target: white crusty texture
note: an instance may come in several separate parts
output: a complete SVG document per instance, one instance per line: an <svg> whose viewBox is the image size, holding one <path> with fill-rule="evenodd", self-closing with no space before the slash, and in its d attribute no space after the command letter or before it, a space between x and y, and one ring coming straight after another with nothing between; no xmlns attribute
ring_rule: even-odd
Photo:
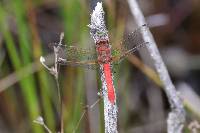
<svg viewBox="0 0 200 133"><path fill-rule="evenodd" d="M105 129L105 133L118 133L117 128L117 109L116 100L113 105L108 99L107 86L104 73L103 72L103 65L100 65L100 70L102 85L102 93L104 101L104 115ZM95 43L102 39L104 40L108 40L109 42L108 33L108 32L105 25L104 18L104 13L102 5L103 4L98 2L97 5L93 11L91 15L91 22L88 26L90 27L90 33L92 38L94 39Z"/></svg>
<svg viewBox="0 0 200 133"><path fill-rule="evenodd" d="M93 13L91 15L91 23L87 26L89 26L91 30L90 29L90 33L95 42L95 44L98 40L102 39L109 40L108 36L108 32L105 25L104 18L104 14L105 14L102 7L102 3L99 3L98 1L96 8L95 6L95 10L93 10Z"/></svg>
<svg viewBox="0 0 200 133"><path fill-rule="evenodd" d="M115 133L119 132L117 130L117 113L118 111L116 103L116 100L114 104L111 103L108 98L107 90L107 86L104 73L103 72L103 65L100 65L101 76L102 86L102 92L104 99L104 113L105 129L105 133Z"/></svg>

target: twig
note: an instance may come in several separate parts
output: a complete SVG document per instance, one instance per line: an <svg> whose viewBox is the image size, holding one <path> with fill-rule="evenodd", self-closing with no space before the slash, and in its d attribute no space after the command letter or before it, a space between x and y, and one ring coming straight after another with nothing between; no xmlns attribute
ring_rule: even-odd
<svg viewBox="0 0 200 133"><path fill-rule="evenodd" d="M81 122L81 121L85 115L87 110L87 109L92 110L97 103L99 103L99 102L102 98L101 96L99 99L95 101L92 105L88 106L86 106L86 107L82 113L82 114L73 132L74 133L76 132Z"/></svg>
<svg viewBox="0 0 200 133"><path fill-rule="evenodd" d="M167 127L168 133L181 133L184 125L185 119L185 112L182 101L178 95L174 85L173 84L170 78L167 70L165 64L164 64L157 47L152 35L148 28L145 32L142 32L143 38L146 42L149 42L149 45L147 45L147 51L150 53L148 53L151 57L156 70L163 84L165 92L167 96L171 107L171 111L168 116L167 123ZM136 0L128 0L129 6L131 10L131 12L138 26L145 24L145 19L140 9Z"/></svg>
<svg viewBox="0 0 200 133"><path fill-rule="evenodd" d="M48 128L43 119L40 115L38 118L33 121L35 123L43 126L48 133L52 133L52 131Z"/></svg>
<svg viewBox="0 0 200 133"><path fill-rule="evenodd" d="M60 119L61 129L61 133L64 133L64 127L63 114L63 104L62 99L60 86L58 81L59 80L55 78L56 80L57 87L58 93L59 102L60 112Z"/></svg>
<svg viewBox="0 0 200 133"><path fill-rule="evenodd" d="M86 113L86 110L84 110L76 126L73 132L73 133L77 133L76 132L79 126L81 121Z"/></svg>
<svg viewBox="0 0 200 133"><path fill-rule="evenodd" d="M45 58L41 56L40 59L40 61L45 68L53 75L56 81L57 90L58 94L59 105L60 109L60 120L61 128L60 126L61 130L60 128L61 133L64 133L64 129L63 114L63 109L62 94L59 83L58 79L59 73L59 54L60 46L62 46L62 41L64 37L64 33L61 33L60 37L60 41L59 41L58 45L53 47L54 49L55 60L54 61L54 67L49 68L45 63Z"/></svg>
<svg viewBox="0 0 200 133"><path fill-rule="evenodd" d="M60 107L59 105L60 109L60 120L61 128L60 126L61 130L61 133L64 133L64 129L63 116L63 106L61 94L62 94L61 91L58 79L59 71L59 66L58 62L59 58L58 55L59 49L62 44L61 44L64 37L64 33L61 33L60 38L60 40L58 46L54 46L55 60L54 72L53 72L56 82L58 94L58 96Z"/></svg>
<svg viewBox="0 0 200 133"><path fill-rule="evenodd" d="M117 113L118 111L116 103L116 99L115 98L114 103L111 103L108 98L108 90L106 82L104 73L103 72L103 64L100 64L100 69L102 85L102 91L104 102L104 115L105 129L105 133L117 133ZM90 29L90 33L95 42L96 43L101 40L108 40L109 43L109 41L108 32L105 25L104 18L104 12L102 7L102 3L100 3L98 2L96 6L91 15L91 24L89 25ZM115 92L115 89L114 90Z"/></svg>

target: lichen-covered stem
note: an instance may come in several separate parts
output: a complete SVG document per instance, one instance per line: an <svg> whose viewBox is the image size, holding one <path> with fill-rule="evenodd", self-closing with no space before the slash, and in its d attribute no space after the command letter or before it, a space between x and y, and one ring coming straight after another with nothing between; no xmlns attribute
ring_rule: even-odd
<svg viewBox="0 0 200 133"><path fill-rule="evenodd" d="M115 100L114 104L110 102L108 98L108 94L107 90L108 90L106 83L105 76L103 72L103 65L100 65L101 80L102 82L102 91L104 102L104 115L105 129L105 133L115 133L119 132L117 130L117 107L116 102Z"/></svg>
<svg viewBox="0 0 200 133"><path fill-rule="evenodd" d="M104 101L104 115L105 129L105 133L117 133L117 113L116 96L113 103L112 100L109 100L108 95L108 88L104 72L104 65L102 64L100 64L100 70L102 85L102 93ZM106 40L109 42L108 32L105 25L104 18L104 12L102 7L102 3L99 3L98 1L97 5L93 11L91 15L91 23L89 26L91 30L90 31L91 36L94 40L96 45L100 40ZM112 72L109 71L111 75L111 78L113 78L112 76ZM114 92L115 93L115 90L114 88ZM114 94L114 96L116 95Z"/></svg>
<svg viewBox="0 0 200 133"><path fill-rule="evenodd" d="M174 85L173 84L169 76L168 72L164 63L161 57L157 47L154 39L150 31L147 29L148 30L142 33L143 37L143 39L147 42L149 42L149 45L147 45L147 50L149 53L154 65L157 72L163 84L164 88L164 90L167 96L171 107L171 111L168 116L167 123L168 124L167 127L168 133L181 133L184 125L185 119L185 113L182 100L180 98L178 95ZM140 26L146 23L145 20L145 19L140 9L136 0L128 0L129 6L131 10L131 12L134 18L137 25Z"/></svg>

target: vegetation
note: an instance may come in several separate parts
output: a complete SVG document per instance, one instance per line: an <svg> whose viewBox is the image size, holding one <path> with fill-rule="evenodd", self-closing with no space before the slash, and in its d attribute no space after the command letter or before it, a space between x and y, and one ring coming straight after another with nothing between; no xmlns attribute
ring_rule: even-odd
<svg viewBox="0 0 200 133"><path fill-rule="evenodd" d="M56 82L51 74L44 68L40 62L41 55L50 57L48 66L52 66L54 59L52 56L53 51L48 44L59 41L60 32L65 32L64 42L68 45L73 45L84 48L95 46L90 36L88 26L90 19L91 10L89 1L75 0L2 0L0 6L0 132L23 133L44 133L45 129L41 126L32 122L42 115L45 124L52 132L56 132L60 128L59 111L59 101L57 93ZM162 85L158 77L152 69L146 65L136 56L131 56L128 60L124 60L115 68L115 82L118 98L117 102L119 110L119 131L124 132L140 132L144 131L155 132L166 132L166 115L169 109L168 103L165 95L161 89ZM104 132L103 113L103 107L102 102L97 94L101 88L101 84L99 78L99 74L97 70L89 70L82 67L64 66L60 66L59 83L63 100L63 108L64 130L66 133L70 133L76 130L76 132ZM126 2L114 1L105 1L104 6L106 13L105 17L111 42L113 46L118 45L122 40L123 35L128 33L128 29L132 31L137 28L130 28L129 22L133 22L130 17L129 10ZM174 38L173 37L175 33L172 33L174 27L179 24L181 29L187 28L188 36L189 40L197 44L196 36L198 32L194 26L200 19L196 19L198 13L188 13L189 18L185 18L185 21L173 25L173 20L164 30L171 28L172 31L160 32L154 30L156 41L160 44L169 44L173 40L180 41L187 36ZM186 99L187 113L188 118L185 128L185 133L190 131L187 125L192 121L196 120L196 129L200 119L198 109L193 109L197 102L191 102L190 99ZM188 42L186 40L183 44L190 49L191 54L198 53L198 45L187 46ZM184 78L171 73L175 82ZM190 9L200 9L193 5ZM192 66L199 65L195 60ZM159 2L155 3L156 6L160 6ZM197 91L194 95L199 98ZM182 48L183 45L177 45ZM156 12L156 8L152 11ZM188 78L195 76L191 75Z"/></svg>

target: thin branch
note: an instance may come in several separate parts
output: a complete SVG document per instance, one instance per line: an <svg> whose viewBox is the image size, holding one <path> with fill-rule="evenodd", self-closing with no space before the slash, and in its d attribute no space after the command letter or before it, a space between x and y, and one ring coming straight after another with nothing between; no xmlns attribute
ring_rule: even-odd
<svg viewBox="0 0 200 133"><path fill-rule="evenodd" d="M42 126L43 126L48 133L52 133L52 131L48 128L43 119L40 115L38 118L33 121L33 122Z"/></svg>
<svg viewBox="0 0 200 133"><path fill-rule="evenodd" d="M45 64L45 58L41 56L40 59L40 61L45 68L53 75L56 81L57 91L58 95L58 99L60 110L59 108L60 115L59 113L60 117L60 121L61 127L60 126L61 133L64 133L64 126L63 113L63 109L62 94L61 89L59 83L58 76L59 78L59 70L60 66L58 62L59 62L59 52L60 48L62 45L62 41L64 37L64 33L61 33L60 37L60 41L59 41L58 45L53 47L54 49L55 60L54 61L54 67L50 68Z"/></svg>
<svg viewBox="0 0 200 133"><path fill-rule="evenodd" d="M148 28L146 31L142 32L143 38L146 42L149 42L149 45L147 45L147 50L152 60L156 70L163 84L165 92L167 96L171 107L171 111L168 116L167 123L168 124L167 127L168 133L181 133L184 125L185 119L185 112L182 101L178 95L174 85L173 84L169 76L168 72L164 63L161 57L157 47L154 38ZM140 9L136 0L128 0L129 6L131 10L131 12L134 18L137 25L140 26L146 23L145 20L145 19Z"/></svg>
<svg viewBox="0 0 200 133"><path fill-rule="evenodd" d="M97 101L92 104L89 108L91 109L95 108L93 107L96 106L97 102L98 104L101 99L100 97Z"/></svg>
<svg viewBox="0 0 200 133"><path fill-rule="evenodd" d="M62 41L64 37L64 33L61 33L60 38L60 40L58 46L54 46L55 59L54 74L54 75L56 82L58 94L59 103L60 111L60 120L61 128L60 126L61 130L61 133L64 133L64 127L63 112L63 107L62 96L61 96L62 94L58 79L59 73L59 67L60 69L58 61L59 52L58 54L61 44L62 46Z"/></svg>
<svg viewBox="0 0 200 133"><path fill-rule="evenodd" d="M86 114L86 110L84 110L76 126L73 132L74 133L76 133L77 130L81 122L81 121L85 115Z"/></svg>
<svg viewBox="0 0 200 133"><path fill-rule="evenodd" d="M86 106L86 107L82 113L82 114L73 132L74 133L76 132L82 120L86 113L87 109L91 110L95 107L97 103L99 103L102 98L101 96L100 98L95 101L92 105L88 106Z"/></svg>
<svg viewBox="0 0 200 133"><path fill-rule="evenodd" d="M61 129L61 133L64 133L64 126L63 113L63 105L62 98L61 94L62 96L60 87L59 83L58 78L55 78L57 87L58 95L59 102L60 112L60 119Z"/></svg>

